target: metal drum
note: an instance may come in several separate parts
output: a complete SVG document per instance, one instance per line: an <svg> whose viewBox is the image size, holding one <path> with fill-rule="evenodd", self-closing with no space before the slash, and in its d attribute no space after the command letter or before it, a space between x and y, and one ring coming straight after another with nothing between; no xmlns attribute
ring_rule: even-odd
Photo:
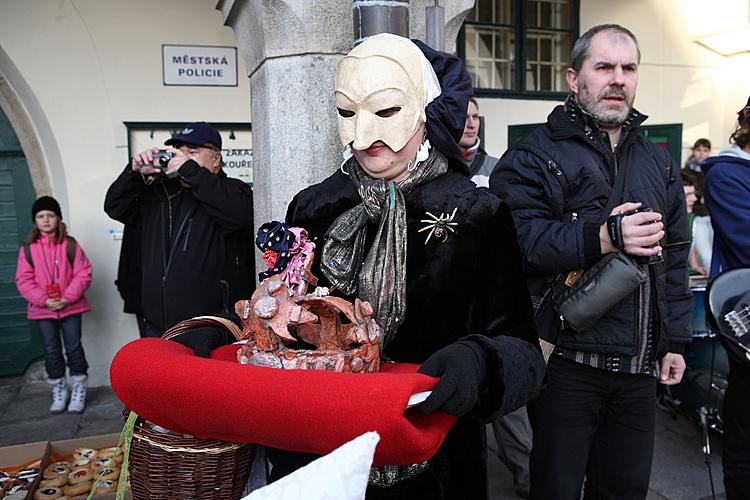
<svg viewBox="0 0 750 500"><path fill-rule="evenodd" d="M671 388L668 394L673 403L692 415L699 417L701 408L705 408L710 427L723 432L722 411L723 399L727 384L727 377L729 370L728 355L714 333L707 327L704 300L706 286L705 279L691 279L691 289L694 299L694 308L692 320L692 343L686 346L685 354L686 370L681 383Z"/></svg>

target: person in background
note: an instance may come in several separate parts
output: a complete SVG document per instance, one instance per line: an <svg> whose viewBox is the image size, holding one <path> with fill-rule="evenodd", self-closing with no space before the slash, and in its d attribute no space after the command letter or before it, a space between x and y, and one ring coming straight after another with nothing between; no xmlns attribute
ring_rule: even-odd
<svg viewBox="0 0 750 500"><path fill-rule="evenodd" d="M746 104L738 113L738 123L730 138L731 147L721 151L718 156L710 157L701 164L705 175L705 197L714 230L714 250L711 265L711 276L730 269L750 266L750 97ZM740 363L730 356L728 384L723 402L724 433L723 463L724 483L728 500L747 499L750 485L750 365Z"/></svg>
<svg viewBox="0 0 750 500"><path fill-rule="evenodd" d="M688 260L690 273L702 276L708 276L708 266L710 263L710 258L704 261L698 252L696 236L696 231L701 231L705 229L705 224L696 224L698 218L693 209L697 201L696 188L691 179L683 176L682 179L688 217L688 224L691 229L692 243ZM702 234L700 241L706 238Z"/></svg>
<svg viewBox="0 0 750 500"><path fill-rule="evenodd" d="M478 103L474 97L470 97L467 111L464 131L459 143L464 155L464 160L469 169L469 174L473 182L479 187L488 187L489 183L489 178L497 162L497 158L489 155L480 145L479 131L480 129L480 119L478 111Z"/></svg>
<svg viewBox="0 0 750 500"><path fill-rule="evenodd" d="M710 140L704 138L700 138L695 141L694 145L691 150L691 154L686 161L683 170L688 170L701 176L703 175L700 164L707 158L710 156L712 146Z"/></svg>
<svg viewBox="0 0 750 500"><path fill-rule="evenodd" d="M147 323L143 315L143 309L141 303L142 263L141 248L141 228L137 225L124 225L121 246L117 277L115 281L115 285L124 303L123 311L130 314L134 314L136 319L140 338L147 336Z"/></svg>
<svg viewBox="0 0 750 500"><path fill-rule="evenodd" d="M221 154L222 140L218 131L205 122L195 122L187 125L175 136L165 142L171 156L165 166L155 162L155 158L162 153L155 147L136 154L107 191L104 208L110 217L127 225L141 226L140 254L142 262L141 305L145 323L145 337L159 337L170 327L185 319L208 314L231 313L237 300L250 297L254 288L253 237L253 208L252 191L245 182L225 176Z"/></svg>
<svg viewBox="0 0 750 500"><path fill-rule="evenodd" d="M704 184L704 177L700 166L701 162L710 156L711 150L711 142L705 138L699 138L695 142L690 155L681 170L682 178L691 181L695 188L695 192L697 199L694 208L694 213L698 216L705 216L707 215L703 198Z"/></svg>
<svg viewBox="0 0 750 500"><path fill-rule="evenodd" d="M513 476L515 490L522 498L528 498L530 487L529 461L532 444L532 431L525 406L491 422L498 449L498 457L506 466ZM487 187L489 183L489 177L497 162L497 158L488 155L480 146L479 132L481 124L478 112L478 105L474 97L470 97L466 115L465 127L459 144L464 154L464 158L473 182L479 187Z"/></svg>
<svg viewBox="0 0 750 500"><path fill-rule="evenodd" d="M32 220L34 224L25 242L19 250L16 272L16 285L20 293L28 302L28 319L37 322L42 339L46 372L52 392L51 413L59 413L65 410L73 414L84 411L87 391L87 372L88 366L81 340L82 314L91 310L84 294L92 282L92 267L82 248L67 232L59 203L51 196L42 196L35 201L32 207ZM68 386L66 382L66 363L70 373L72 384L71 398L68 404Z"/></svg>
<svg viewBox="0 0 750 500"><path fill-rule="evenodd" d="M691 340L690 322L693 300L688 285L687 259L690 239L682 185L676 177L677 169L666 150L643 136L638 127L647 118L633 107L638 81L640 50L636 35L622 26L609 24L592 27L575 42L566 76L572 94L548 116L548 121L503 155L490 179L490 189L512 208L529 286L536 304L612 252L622 252L639 263L647 278L624 298L610 307L591 327L579 332L553 314L546 320L538 319L540 338L555 346L547 366L547 382L539 397L527 404L534 434L531 461L531 499L580 500L585 477L585 498L644 499L648 493L654 442L657 381L668 386L679 383L684 371L683 346Z"/></svg>

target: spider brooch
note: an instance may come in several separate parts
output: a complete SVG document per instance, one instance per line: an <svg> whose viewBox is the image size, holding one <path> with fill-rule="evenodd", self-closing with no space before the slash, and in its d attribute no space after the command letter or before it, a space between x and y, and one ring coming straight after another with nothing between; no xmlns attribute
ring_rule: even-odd
<svg viewBox="0 0 750 500"><path fill-rule="evenodd" d="M421 228L418 232L430 231L429 232L425 241L426 246L433 235L442 242L448 241L449 232L455 232L452 226L456 226L459 224L453 221L457 211L457 206L450 215L443 213L438 217L428 211L426 215L430 217L429 219L423 219L419 222L426 223L425 227Z"/></svg>

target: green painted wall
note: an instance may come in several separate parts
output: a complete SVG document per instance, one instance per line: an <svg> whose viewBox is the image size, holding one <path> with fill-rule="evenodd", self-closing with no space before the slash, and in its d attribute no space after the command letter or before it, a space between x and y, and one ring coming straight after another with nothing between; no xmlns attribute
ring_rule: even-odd
<svg viewBox="0 0 750 500"><path fill-rule="evenodd" d="M0 376L17 375L22 374L30 362L42 356L41 341L35 326L27 320L26 311L27 304L17 291L15 284L15 273L19 247L32 225L30 218L31 206L36 197L24 154L17 138L6 116L0 109Z"/></svg>

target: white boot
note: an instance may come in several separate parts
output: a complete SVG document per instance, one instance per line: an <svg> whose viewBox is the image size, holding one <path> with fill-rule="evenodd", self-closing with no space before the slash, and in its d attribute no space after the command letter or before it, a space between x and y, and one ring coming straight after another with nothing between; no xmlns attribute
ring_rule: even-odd
<svg viewBox="0 0 750 500"><path fill-rule="evenodd" d="M54 379L47 379L48 384L52 387L52 403L50 407L50 413L60 413L65 410L68 394L67 385L64 377L60 378Z"/></svg>
<svg viewBox="0 0 750 500"><path fill-rule="evenodd" d="M87 389L87 375L71 375L72 389L70 401L66 410L70 413L80 413L84 411Z"/></svg>

